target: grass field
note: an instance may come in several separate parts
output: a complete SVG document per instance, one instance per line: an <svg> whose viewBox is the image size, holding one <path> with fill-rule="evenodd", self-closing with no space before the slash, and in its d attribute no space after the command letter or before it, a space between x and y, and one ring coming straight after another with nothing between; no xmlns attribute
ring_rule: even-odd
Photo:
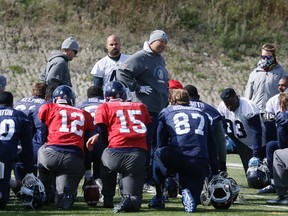
<svg viewBox="0 0 288 216"><path fill-rule="evenodd" d="M196 212L192 214L207 216L218 216L222 215L229 216L250 216L255 215L259 216L268 215L288 215L288 206L270 206L265 204L266 200L276 197L273 195L264 195L262 196L256 195L257 190L248 188L243 168L239 166L241 164L238 155L228 155L227 164L228 162L228 173L230 177L234 178L241 187L238 199L236 201L228 210L217 210L210 206L205 206L199 205ZM39 215L80 215L111 215L113 214L111 209L102 208L101 205L94 207L88 207L83 200L83 196L80 192L72 210L67 211L63 210L59 210L53 206L44 206L40 209L36 210L31 210L24 208L18 200L12 195L12 196L8 205L4 211L0 211L0 215ZM149 201L154 195L144 194L143 204L140 212L134 213L119 213L119 214L132 216L135 215L141 216L143 215L147 216L170 215L176 216L181 215L188 215L184 211L180 198L171 199L166 204L165 210L154 210L147 207ZM115 203L120 201L119 194L115 198Z"/></svg>

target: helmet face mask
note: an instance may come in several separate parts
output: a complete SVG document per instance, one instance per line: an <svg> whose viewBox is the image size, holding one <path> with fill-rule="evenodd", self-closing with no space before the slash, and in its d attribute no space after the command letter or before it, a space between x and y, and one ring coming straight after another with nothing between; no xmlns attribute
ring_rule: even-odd
<svg viewBox="0 0 288 216"><path fill-rule="evenodd" d="M104 96L107 101L111 100L112 99L122 99L120 100L125 101L127 100L127 96L126 89L122 83L118 81L113 81L108 83L107 83L104 88Z"/></svg>
<svg viewBox="0 0 288 216"><path fill-rule="evenodd" d="M75 104L76 96L74 91L70 86L66 85L63 85L59 86L54 90L52 95L53 101L53 103L66 104L68 104L72 106Z"/></svg>
<svg viewBox="0 0 288 216"><path fill-rule="evenodd" d="M41 181L36 177L34 176L27 176L27 175L23 178L22 182L23 186L21 188L20 194L22 202L22 205L27 207L30 208L35 209L40 208L45 201L46 201L46 197L45 188Z"/></svg>
<svg viewBox="0 0 288 216"><path fill-rule="evenodd" d="M213 177L209 183L208 178L205 179L202 192L200 198L202 205L207 206L211 204L216 209L228 209L231 205L237 198L240 190L240 187L233 178L229 178L227 177L227 173L223 172Z"/></svg>
<svg viewBox="0 0 288 216"><path fill-rule="evenodd" d="M270 184L270 173L268 168L266 164L264 163L260 163L260 166L256 167L257 166L249 167L246 174L248 184L250 188L261 189Z"/></svg>

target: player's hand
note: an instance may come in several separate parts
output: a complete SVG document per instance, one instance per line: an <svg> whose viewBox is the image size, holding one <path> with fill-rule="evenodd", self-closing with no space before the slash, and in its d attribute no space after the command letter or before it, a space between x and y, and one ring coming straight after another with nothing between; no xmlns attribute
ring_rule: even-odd
<svg viewBox="0 0 288 216"><path fill-rule="evenodd" d="M149 86L140 86L139 94L140 93L147 94L148 95L152 92L152 88Z"/></svg>
<svg viewBox="0 0 288 216"><path fill-rule="evenodd" d="M265 120L267 121L271 121L275 120L275 115L271 113L267 112L265 112L264 115Z"/></svg>
<svg viewBox="0 0 288 216"><path fill-rule="evenodd" d="M99 136L99 134L96 134L94 135L88 139L87 143L86 141L86 146L89 151L93 151L93 145L98 142Z"/></svg>
<svg viewBox="0 0 288 216"><path fill-rule="evenodd" d="M249 160L248 165L248 167L255 167L253 166L258 167L260 164L260 159L257 157L253 157Z"/></svg>

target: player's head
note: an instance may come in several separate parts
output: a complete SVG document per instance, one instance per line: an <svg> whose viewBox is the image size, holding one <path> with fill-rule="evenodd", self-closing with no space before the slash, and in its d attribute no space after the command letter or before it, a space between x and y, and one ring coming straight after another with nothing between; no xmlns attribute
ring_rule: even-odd
<svg viewBox="0 0 288 216"><path fill-rule="evenodd" d="M189 96L186 90L180 89L173 89L169 90L169 101L171 105L189 105L190 101L189 100Z"/></svg>
<svg viewBox="0 0 288 216"><path fill-rule="evenodd" d="M261 49L261 57L263 60L264 56L268 57L266 56L273 56L275 59L276 55L276 49L274 45L270 44L264 44Z"/></svg>
<svg viewBox="0 0 288 216"><path fill-rule="evenodd" d="M5 88L7 84L7 80L5 76L1 75L0 76L0 91L5 91Z"/></svg>
<svg viewBox="0 0 288 216"><path fill-rule="evenodd" d="M47 84L43 83L36 83L33 88L32 90L32 94L33 96L37 96L44 99L45 97L46 92Z"/></svg>
<svg viewBox="0 0 288 216"><path fill-rule="evenodd" d="M87 90L87 98L99 97L103 97L103 89L99 86L90 86Z"/></svg>
<svg viewBox="0 0 288 216"><path fill-rule="evenodd" d="M74 90L70 87L67 85L62 85L60 86L59 86L54 90L52 95L53 101L53 103L66 104L68 104L72 106L76 103L75 102L76 96Z"/></svg>
<svg viewBox="0 0 288 216"><path fill-rule="evenodd" d="M112 99L117 99L119 100L126 101L127 99L126 89L122 83L118 81L114 81L107 83L104 88L104 96L107 101L108 101Z"/></svg>
<svg viewBox="0 0 288 216"><path fill-rule="evenodd" d="M279 104L281 112L282 111L287 111L288 109L288 92L282 92L284 93L280 93L278 97Z"/></svg>
<svg viewBox="0 0 288 216"><path fill-rule="evenodd" d="M120 55L120 51L121 47L120 38L117 36L115 35L111 35L107 37L106 46L108 52L108 56L113 57L118 57Z"/></svg>
<svg viewBox="0 0 288 216"><path fill-rule="evenodd" d="M197 101L200 97L198 93L198 91L196 87L192 85L187 85L183 88L188 92L189 97L192 99L197 99Z"/></svg>
<svg viewBox="0 0 288 216"><path fill-rule="evenodd" d="M288 87L288 76L284 76L279 80L278 85L278 91L280 92L284 92Z"/></svg>
<svg viewBox="0 0 288 216"><path fill-rule="evenodd" d="M9 107L13 107L13 94L11 92L5 91L0 91L0 105L3 105Z"/></svg>
<svg viewBox="0 0 288 216"><path fill-rule="evenodd" d="M239 104L240 103L239 98L236 93L234 89L232 88L225 88L220 95L220 96L223 101L225 105L229 110L233 112L238 108Z"/></svg>

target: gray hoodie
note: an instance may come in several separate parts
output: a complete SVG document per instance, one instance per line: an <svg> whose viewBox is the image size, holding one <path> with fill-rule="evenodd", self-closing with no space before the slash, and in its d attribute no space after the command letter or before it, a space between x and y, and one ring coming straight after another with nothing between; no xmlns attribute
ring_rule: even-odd
<svg viewBox="0 0 288 216"><path fill-rule="evenodd" d="M132 101L140 102L144 103L148 107L148 111L158 113L167 106L168 102L168 96L169 92L168 83L168 72L165 66L165 62L163 57L159 54L153 53L147 41L144 44L143 50L137 52L131 56L121 65L119 67L117 71L117 80L121 81L127 85L132 93L133 98ZM139 92L141 86L149 86L152 88L152 92L148 95Z"/></svg>
<svg viewBox="0 0 288 216"><path fill-rule="evenodd" d="M72 85L70 75L70 71L68 65L68 59L66 55L62 52L57 50L53 50L50 55L48 59L48 61L45 67L41 73L39 79L44 82L45 82L49 85L55 84L58 85L67 85L71 87L72 87Z"/></svg>

